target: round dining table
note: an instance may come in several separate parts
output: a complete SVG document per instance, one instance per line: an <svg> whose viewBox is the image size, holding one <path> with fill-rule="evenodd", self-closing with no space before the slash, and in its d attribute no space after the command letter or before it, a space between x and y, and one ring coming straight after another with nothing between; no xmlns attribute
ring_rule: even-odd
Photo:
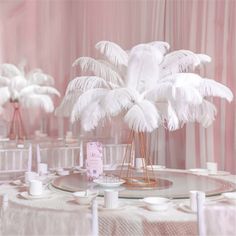
<svg viewBox="0 0 236 236"><path fill-rule="evenodd" d="M71 192L62 191L52 186L50 182L59 177L54 174L51 174L45 177L47 184L47 191L51 192L48 198L36 199L24 198L23 193L27 192L27 186L18 181L0 184L0 196L6 195L8 199L7 205L1 205L0 226L0 235L92 235L92 210L90 205L80 205L76 203ZM103 196L97 196L98 208L98 217L99 235L114 235L112 236L128 235L198 235L197 219L197 215L183 206L189 206L189 198L171 199L171 203L166 211L152 211L148 210L142 200L134 198L119 198L119 207L115 209L108 209L104 208L104 200ZM219 176L209 177L228 181L231 183L236 183L236 179L234 175ZM211 201L217 203L222 196L218 195L207 198ZM175 170L169 169L169 171L176 171L180 173L185 173L185 170Z"/></svg>

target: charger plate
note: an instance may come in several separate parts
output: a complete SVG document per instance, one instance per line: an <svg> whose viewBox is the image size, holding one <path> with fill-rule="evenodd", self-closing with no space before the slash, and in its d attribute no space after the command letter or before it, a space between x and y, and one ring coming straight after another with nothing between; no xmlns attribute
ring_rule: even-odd
<svg viewBox="0 0 236 236"><path fill-rule="evenodd" d="M189 198L189 191L192 190L204 191L206 194L206 196L211 196L218 195L224 192L228 192L236 190L236 185L230 182L210 177L209 176L197 175L186 172L182 172L170 170L163 170L159 171L155 171L156 180L158 184L154 187L148 188L133 188L128 186L130 185L123 184L120 192L119 193L119 197L126 198L143 198L149 196L154 196L172 198L172 199ZM58 189L68 192L72 192L79 191L92 188L99 190L99 195L103 195L104 189L103 187L97 185L91 181L88 181L86 175L78 173L59 177L52 182L52 186ZM113 171L108 173L119 176L119 171ZM142 177L142 173L136 173L137 177Z"/></svg>

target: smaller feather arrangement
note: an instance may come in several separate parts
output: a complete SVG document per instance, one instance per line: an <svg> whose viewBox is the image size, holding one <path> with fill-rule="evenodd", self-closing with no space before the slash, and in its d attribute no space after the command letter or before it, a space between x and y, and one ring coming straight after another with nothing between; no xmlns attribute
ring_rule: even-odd
<svg viewBox="0 0 236 236"><path fill-rule="evenodd" d="M0 65L0 105L1 109L7 102L18 103L22 107L28 108L35 107L40 107L46 112L54 112L54 106L51 95L55 95L60 96L60 93L53 87L54 81L51 76L44 73L40 69L36 69L31 71L26 75L23 68L19 68L13 64L9 64L5 63Z"/></svg>
<svg viewBox="0 0 236 236"><path fill-rule="evenodd" d="M151 42L146 44L140 44L135 46L129 50L124 50L118 45L113 42L105 41L96 43L95 48L101 53L101 59L96 59L89 57L80 57L72 64L79 67L90 75L86 76L79 76L69 82L65 95L60 105L56 110L56 114L61 116L70 117L72 122L80 120L83 128L88 132L98 126L100 123L110 119L115 116L122 115L124 121L130 129L136 132L151 132L156 129L161 125L170 130L175 130L181 128L186 122L199 122L205 127L211 125L215 118L216 110L215 105L206 99L213 96L219 97L231 102L233 98L233 94L229 88L213 80L202 77L195 73L196 68L210 62L211 58L207 55L203 54L198 54L188 50L180 50L168 52L170 47L168 43L160 41Z"/></svg>

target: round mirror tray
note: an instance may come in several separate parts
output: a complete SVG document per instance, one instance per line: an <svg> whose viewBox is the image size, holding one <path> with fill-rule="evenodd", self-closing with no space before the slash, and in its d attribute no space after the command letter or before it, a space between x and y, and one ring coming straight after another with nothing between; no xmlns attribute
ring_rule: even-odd
<svg viewBox="0 0 236 236"><path fill-rule="evenodd" d="M149 196L153 196L166 197L175 199L182 198L189 198L189 190L196 190L205 192L207 197L208 196L218 195L222 193L236 190L236 184L227 181L214 178L207 176L196 175L191 173L165 170L155 171L155 179L157 184L147 187L141 187L133 186L128 183L125 183L117 188L119 191L119 197L126 198L143 198ZM100 186L92 181L88 181L86 174L80 174L78 173L59 177L51 183L54 188L58 189L63 191L70 192L82 191L86 189L96 189L99 191L99 195L103 195L105 187ZM108 173L118 176L120 171L113 171ZM139 172L134 178L138 179L142 176Z"/></svg>

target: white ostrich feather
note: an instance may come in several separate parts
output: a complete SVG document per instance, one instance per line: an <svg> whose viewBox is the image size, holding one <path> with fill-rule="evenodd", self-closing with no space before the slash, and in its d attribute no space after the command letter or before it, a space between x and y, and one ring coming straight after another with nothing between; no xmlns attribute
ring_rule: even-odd
<svg viewBox="0 0 236 236"><path fill-rule="evenodd" d="M10 98L10 93L8 88L6 87L0 87L0 106L4 105Z"/></svg>
<svg viewBox="0 0 236 236"><path fill-rule="evenodd" d="M86 72L93 73L95 76L84 76L76 78L69 83L64 99L56 112L63 114L67 114L71 113L71 122L81 119L82 127L86 130L94 129L102 121L106 118L110 119L114 116L122 115L129 128L137 132L151 132L161 124L170 130L175 130L181 127L185 122L199 122L205 127L209 126L215 119L216 111L215 106L203 98L210 96L217 96L232 101L233 95L230 89L223 85L214 81L203 78L193 72L196 67L211 61L210 56L203 54L197 54L187 50L179 50L166 54L169 49L169 44L161 41L151 42L147 44L141 44L137 45L128 51L124 51L120 46L108 41L101 41L95 46L105 57L107 61L98 60L88 57L82 57L76 60L73 65L80 65L81 69Z"/></svg>
<svg viewBox="0 0 236 236"><path fill-rule="evenodd" d="M93 129L98 126L99 121L105 118L106 114L104 110L101 106L98 99L89 104L89 106L85 109L83 111L81 115L81 121L82 127L83 127L85 131L89 131ZM73 119L73 116L72 117ZM72 121L73 123L73 120Z"/></svg>
<svg viewBox="0 0 236 236"><path fill-rule="evenodd" d="M54 108L54 106L51 98L50 97L50 96L42 94L29 94L28 96L24 96L19 99L19 101L23 107L29 108L34 107L41 107L44 111L50 113L48 112L53 112Z"/></svg>
<svg viewBox="0 0 236 236"><path fill-rule="evenodd" d="M153 87L153 89L149 90L144 93L145 98L154 102L173 101L178 101L182 103L199 104L202 102L202 97L201 95L196 88L192 87L186 83L177 83L174 79L172 80L164 80L160 83Z"/></svg>
<svg viewBox="0 0 236 236"><path fill-rule="evenodd" d="M159 41L155 41L148 43L148 44L154 47L164 55L165 54L169 51L170 46L167 42Z"/></svg>
<svg viewBox="0 0 236 236"><path fill-rule="evenodd" d="M167 109L167 123L168 129L172 131L173 130L175 130L179 128L179 120L175 111L172 106L170 102L168 102Z"/></svg>
<svg viewBox="0 0 236 236"><path fill-rule="evenodd" d="M74 122L79 119L81 115L84 110L88 109L88 108L92 102L100 100L100 99L110 90L101 88L95 88L97 89L92 89L85 92L80 96L75 104L74 104L71 115L71 121Z"/></svg>
<svg viewBox="0 0 236 236"><path fill-rule="evenodd" d="M21 71L14 65L13 64L3 63L5 64L1 64L0 67L0 75L5 76L3 77L11 78L13 77L22 75Z"/></svg>
<svg viewBox="0 0 236 236"><path fill-rule="evenodd" d="M77 77L70 81L67 87L66 94L76 91L82 91L82 92L86 91L90 89L99 88L109 88L109 87L113 88L114 85L104 80L103 78L95 76L79 76L81 77Z"/></svg>
<svg viewBox="0 0 236 236"><path fill-rule="evenodd" d="M60 116L66 117L70 117L73 109L74 105L78 99L81 94L82 93L76 92L66 94L63 99L61 103L55 110L55 115Z"/></svg>
<svg viewBox="0 0 236 236"><path fill-rule="evenodd" d="M177 112L179 119L180 120L184 123L190 122L194 122L196 121L200 123L206 128L210 125L211 125L215 118L217 111L216 107L210 102L204 99L202 103L199 105L190 105L178 106Z"/></svg>
<svg viewBox="0 0 236 236"><path fill-rule="evenodd" d="M129 62L127 72L126 86L130 88L134 88L140 92L151 89L156 83L156 81L159 77L159 68L157 65L158 61L163 57L160 52L156 53L152 46L143 44L134 47L131 51L129 58Z"/></svg>
<svg viewBox="0 0 236 236"><path fill-rule="evenodd" d="M172 91L173 83L170 81L164 81L161 83L156 84L158 85L154 85L152 89L148 90L143 93L145 98L152 101L157 102L161 102L166 101L170 99L171 99L172 95Z"/></svg>
<svg viewBox="0 0 236 236"><path fill-rule="evenodd" d="M211 61L211 59L208 55L202 54L196 54L190 51L186 50L178 50L165 55L163 62L161 64L161 76L164 77L173 74L183 72L193 72L197 66L198 66L202 63L206 63Z"/></svg>
<svg viewBox="0 0 236 236"><path fill-rule="evenodd" d="M18 92L19 94L19 91L23 89L23 88L27 86L27 82L25 78L22 76L14 76L16 77L12 77L10 80L10 82L8 86L8 87L10 91L10 92L15 93L13 92Z"/></svg>
<svg viewBox="0 0 236 236"><path fill-rule="evenodd" d="M29 94L45 94L58 95L56 96L60 97L60 93L55 88L47 86L32 85L28 85L30 86L27 86L20 91L20 96L25 96Z"/></svg>
<svg viewBox="0 0 236 236"><path fill-rule="evenodd" d="M39 69L35 69L34 71L30 72L27 76L27 78L30 84L42 85L46 85L49 86L54 85L54 81L53 77L44 73Z"/></svg>
<svg viewBox="0 0 236 236"><path fill-rule="evenodd" d="M227 87L222 84L210 79L206 79L206 78L202 80L199 85L199 88L198 88L200 92L203 96L215 96L219 97L224 98L229 102L231 102L233 99L233 94L231 90Z"/></svg>
<svg viewBox="0 0 236 236"><path fill-rule="evenodd" d="M127 66L128 64L128 55L126 51L125 51L118 45L113 42L107 41L99 41L95 46L95 48L99 50L110 62L116 66L118 66L122 65Z"/></svg>
<svg viewBox="0 0 236 236"><path fill-rule="evenodd" d="M201 104L203 99L201 95L198 91L198 90L193 87L187 85L187 86L182 85L181 87L173 85L172 90L172 94L173 100L174 100L181 103L185 103L197 105L197 104Z"/></svg>
<svg viewBox="0 0 236 236"><path fill-rule="evenodd" d="M119 74L110 67L106 64L108 63L104 63L101 61L96 60L90 57L79 57L73 64L73 66L77 65L81 65L80 66L83 71L89 72L87 71L93 72L95 76L101 77L106 80L106 81L111 83L114 84L122 85L123 83L122 79Z"/></svg>
<svg viewBox="0 0 236 236"><path fill-rule="evenodd" d="M115 116L117 115L123 110L129 109L139 98L140 97L139 93L135 90L126 88L117 88L119 89L114 89L109 91L104 97L101 101L101 105L106 113L111 116Z"/></svg>
<svg viewBox="0 0 236 236"><path fill-rule="evenodd" d="M0 76L0 87L7 86L9 85L10 81L10 79L6 77L2 76Z"/></svg>
<svg viewBox="0 0 236 236"><path fill-rule="evenodd" d="M233 97L233 95L230 89L220 83L216 82L216 81L204 78L196 74L192 73L178 73L171 76L165 77L166 82L167 81L172 81L176 87L184 88L182 87L190 86L193 88L197 89L202 96L217 96L223 98L224 98L230 102L232 101Z"/></svg>
<svg viewBox="0 0 236 236"><path fill-rule="evenodd" d="M158 127L159 123L160 117L156 108L150 101L146 100L143 100L138 103L132 106L128 111L124 117L124 121L128 124L129 128L135 131L136 132L151 132Z"/></svg>

